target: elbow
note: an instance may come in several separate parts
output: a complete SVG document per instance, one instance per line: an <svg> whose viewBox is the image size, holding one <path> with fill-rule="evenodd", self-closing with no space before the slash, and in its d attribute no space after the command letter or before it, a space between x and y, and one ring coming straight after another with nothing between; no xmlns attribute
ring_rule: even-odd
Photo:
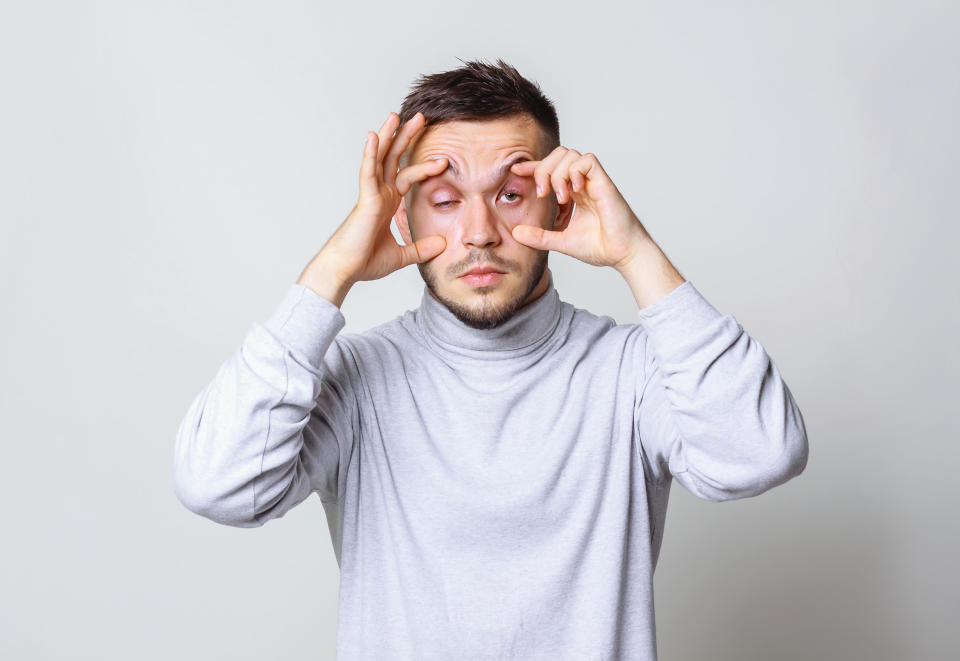
<svg viewBox="0 0 960 661"><path fill-rule="evenodd" d="M786 446L783 459L780 468L783 481L790 479L799 475L805 470L808 461L809 449L808 441L805 430L801 427L791 436Z"/></svg>
<svg viewBox="0 0 960 661"><path fill-rule="evenodd" d="M772 460L765 465L765 469L761 474L758 481L761 486L761 491L765 491L788 481L801 474L807 466L807 459L809 452L806 434L801 433L789 438L781 447L780 453Z"/></svg>
<svg viewBox="0 0 960 661"><path fill-rule="evenodd" d="M264 524L253 515L252 508L243 504L248 501L241 493L235 492L231 494L219 493L203 486L203 481L191 476L186 475L184 471L175 470L173 484L174 494L181 504L190 511L216 523L233 527L248 528L260 527Z"/></svg>
<svg viewBox="0 0 960 661"><path fill-rule="evenodd" d="M767 447L767 452L760 454L767 454L766 460L759 462L760 472L756 478L757 485L756 494L780 485L801 474L805 469L808 461L809 445L803 420L799 411L794 405L791 409L792 414L785 418L784 422L774 434L757 439L757 447Z"/></svg>
<svg viewBox="0 0 960 661"><path fill-rule="evenodd" d="M804 421L798 409L794 405L793 414L783 429L780 446L781 450L771 470L775 475L779 484L799 475L805 470L808 461L809 447Z"/></svg>
<svg viewBox="0 0 960 661"><path fill-rule="evenodd" d="M769 453L750 453L739 461L703 462L692 465L687 461L681 473L683 483L694 493L704 499L717 502L758 496L802 473L806 466L808 455L808 445L805 433L801 431L782 439L781 443L769 444L769 438L766 447L777 450Z"/></svg>
<svg viewBox="0 0 960 661"><path fill-rule="evenodd" d="M780 450L772 459L763 464L764 468L758 478L759 493L780 485L803 473L807 465L809 450L806 434L802 427L797 427L783 437L781 442L778 446Z"/></svg>
<svg viewBox="0 0 960 661"><path fill-rule="evenodd" d="M237 479L238 467L227 463L217 455L223 453L216 450L220 443L211 443L202 432L200 422L202 411L191 409L179 427L174 445L174 453L172 467L172 484L174 494L181 504L192 512L219 524L245 528L258 527L263 524L254 515L250 481ZM192 404L195 409L202 401L201 397Z"/></svg>

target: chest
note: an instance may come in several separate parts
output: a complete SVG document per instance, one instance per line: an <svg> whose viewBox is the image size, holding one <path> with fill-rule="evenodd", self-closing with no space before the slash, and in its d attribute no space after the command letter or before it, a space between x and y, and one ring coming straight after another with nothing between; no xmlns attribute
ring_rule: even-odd
<svg viewBox="0 0 960 661"><path fill-rule="evenodd" d="M466 498L475 493L510 494L514 502L537 501L553 490L581 490L585 484L601 484L612 463L627 454L631 445L635 388L628 363L615 353L584 350L557 352L520 368L503 364L460 369L428 356L383 370L383 377L369 382L364 389L365 405L361 407L360 461L366 469L406 489L429 489L450 498Z"/></svg>

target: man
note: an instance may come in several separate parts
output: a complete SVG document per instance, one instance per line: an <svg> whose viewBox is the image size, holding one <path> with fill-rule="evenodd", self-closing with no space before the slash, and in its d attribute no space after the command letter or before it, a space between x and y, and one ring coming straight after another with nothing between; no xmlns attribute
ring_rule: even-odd
<svg viewBox="0 0 960 661"><path fill-rule="evenodd" d="M703 499L718 501L755 496L803 472L809 451L802 416L775 364L730 314L721 314L672 266L593 155L561 146L555 110L537 87L500 59L496 65L469 62L459 69L422 77L402 105L364 145L357 203L264 324L254 324L240 347L192 404L178 432L174 463L176 496L191 510L222 524L252 528L279 517L316 491L323 502L341 572L337 659L656 659L653 582L672 478ZM627 280L638 306L638 324L621 324L561 301L546 262L551 249L618 272ZM377 279L416 262L425 283L420 307L363 333L341 334L345 320L339 308L353 283ZM389 227L394 215L405 245L398 244Z"/></svg>

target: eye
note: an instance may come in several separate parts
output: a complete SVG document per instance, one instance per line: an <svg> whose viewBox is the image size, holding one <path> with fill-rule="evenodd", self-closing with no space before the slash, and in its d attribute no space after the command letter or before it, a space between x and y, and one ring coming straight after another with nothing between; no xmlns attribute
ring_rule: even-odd
<svg viewBox="0 0 960 661"><path fill-rule="evenodd" d="M457 204L457 200L448 200L432 204L436 208L443 209L453 205ZM508 191L501 194L504 196L514 196L513 199L506 200L509 202L514 203L518 201L521 196L519 192Z"/></svg>

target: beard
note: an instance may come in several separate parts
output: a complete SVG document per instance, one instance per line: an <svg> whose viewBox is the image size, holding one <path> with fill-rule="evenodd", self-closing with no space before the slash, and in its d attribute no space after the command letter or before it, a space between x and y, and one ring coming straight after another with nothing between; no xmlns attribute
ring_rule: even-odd
<svg viewBox="0 0 960 661"><path fill-rule="evenodd" d="M456 318L469 327L477 329L492 329L501 325L511 318L522 306L541 280L548 263L549 250L536 250L537 256L527 269L519 273L521 285L515 296L496 304L493 297L498 287L503 287L502 281L497 285L472 288L480 300L479 306L469 306L443 295L438 288L438 280L429 262L418 263L417 267L428 289ZM508 269L501 258L481 252L470 256L467 263L485 263L500 267L508 273L517 273L516 269Z"/></svg>

